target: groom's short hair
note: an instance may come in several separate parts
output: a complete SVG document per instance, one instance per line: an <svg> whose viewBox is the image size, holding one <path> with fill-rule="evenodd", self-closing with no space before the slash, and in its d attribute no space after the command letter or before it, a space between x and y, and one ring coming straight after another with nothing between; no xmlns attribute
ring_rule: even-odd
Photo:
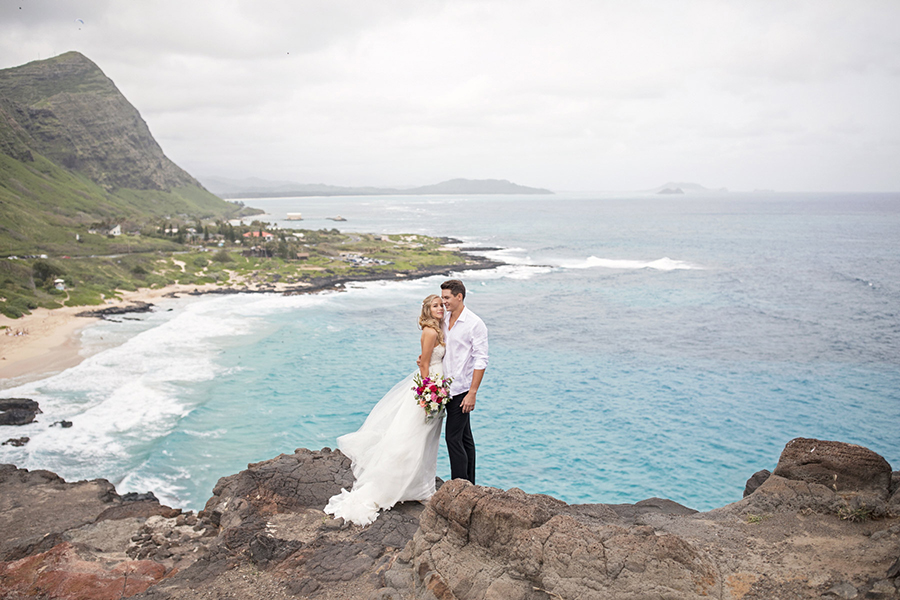
<svg viewBox="0 0 900 600"><path fill-rule="evenodd" d="M466 290L465 286L462 281L456 279L452 279L446 281L441 284L440 288L443 290L449 290L455 296L461 294L464 300L466 295Z"/></svg>

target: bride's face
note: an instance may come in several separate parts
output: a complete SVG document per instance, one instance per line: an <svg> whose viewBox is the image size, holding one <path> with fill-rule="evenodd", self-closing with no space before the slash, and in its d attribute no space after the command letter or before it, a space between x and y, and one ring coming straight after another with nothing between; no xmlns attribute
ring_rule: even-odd
<svg viewBox="0 0 900 600"><path fill-rule="evenodd" d="M438 298L433 299L430 305L430 310L432 315L435 319L442 320L444 313L444 309L441 297L436 297Z"/></svg>

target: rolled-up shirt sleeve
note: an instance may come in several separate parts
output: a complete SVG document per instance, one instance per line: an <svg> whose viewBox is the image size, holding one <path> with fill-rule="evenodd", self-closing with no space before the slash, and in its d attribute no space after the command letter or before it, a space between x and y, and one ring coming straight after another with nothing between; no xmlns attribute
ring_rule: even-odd
<svg viewBox="0 0 900 600"><path fill-rule="evenodd" d="M473 354L473 370L482 370L486 369L489 361L488 348L488 333L486 325L479 319L476 326L473 328L472 337Z"/></svg>

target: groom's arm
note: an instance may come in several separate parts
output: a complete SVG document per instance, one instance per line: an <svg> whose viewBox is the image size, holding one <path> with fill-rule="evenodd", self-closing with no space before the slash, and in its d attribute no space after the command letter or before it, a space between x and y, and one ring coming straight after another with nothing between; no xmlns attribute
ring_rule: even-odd
<svg viewBox="0 0 900 600"><path fill-rule="evenodd" d="M486 326L480 320L473 331L472 340L472 356L474 360L474 370L471 385L469 390L461 405L462 413L470 413L474 408L476 400L477 391L483 378L488 362L488 335Z"/></svg>
<svg viewBox="0 0 900 600"><path fill-rule="evenodd" d="M475 369L473 373L472 383L470 388L463 400L461 404L461 409L463 413L468 413L473 410L476 402L476 398L477 390L483 378L485 370L483 369Z"/></svg>

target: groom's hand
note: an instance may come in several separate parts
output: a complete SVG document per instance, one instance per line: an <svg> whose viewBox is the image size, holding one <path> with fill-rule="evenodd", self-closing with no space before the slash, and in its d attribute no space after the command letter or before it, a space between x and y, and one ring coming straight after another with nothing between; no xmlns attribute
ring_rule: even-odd
<svg viewBox="0 0 900 600"><path fill-rule="evenodd" d="M469 413L473 411L475 406L476 400L476 395L474 391L470 391L464 398L461 404L461 409L462 413Z"/></svg>

